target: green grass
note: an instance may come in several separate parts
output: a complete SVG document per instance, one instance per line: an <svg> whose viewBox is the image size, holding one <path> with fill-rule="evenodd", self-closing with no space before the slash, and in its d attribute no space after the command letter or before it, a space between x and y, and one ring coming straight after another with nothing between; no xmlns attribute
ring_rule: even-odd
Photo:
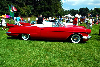
<svg viewBox="0 0 100 67"><path fill-rule="evenodd" d="M35 40L30 40L26 41L15 38L11 38L11 37L6 35L6 33L8 29L4 31L1 28L3 27L0 27L0 67L100 67L100 36L98 35L99 33L99 25L93 25L93 27L92 31L90 35L93 37L90 39L85 43L80 43L76 44L68 42L58 42ZM84 26L86 25L84 24L80 24Z"/></svg>

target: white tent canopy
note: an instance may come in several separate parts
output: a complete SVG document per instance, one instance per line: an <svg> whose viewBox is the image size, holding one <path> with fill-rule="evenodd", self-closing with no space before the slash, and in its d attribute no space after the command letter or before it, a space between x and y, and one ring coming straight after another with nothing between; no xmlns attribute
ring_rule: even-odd
<svg viewBox="0 0 100 67"><path fill-rule="evenodd" d="M74 16L80 18L82 16L77 14Z"/></svg>
<svg viewBox="0 0 100 67"><path fill-rule="evenodd" d="M73 17L71 18L75 17L70 15L70 14L63 16L66 17ZM83 16L76 14L76 15L74 16L79 18Z"/></svg>
<svg viewBox="0 0 100 67"><path fill-rule="evenodd" d="M69 14L68 15L64 15L68 17L73 17Z"/></svg>

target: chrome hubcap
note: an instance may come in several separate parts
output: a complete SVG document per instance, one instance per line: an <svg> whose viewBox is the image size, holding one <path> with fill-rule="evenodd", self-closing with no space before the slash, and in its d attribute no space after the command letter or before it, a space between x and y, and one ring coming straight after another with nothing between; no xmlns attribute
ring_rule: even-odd
<svg viewBox="0 0 100 67"><path fill-rule="evenodd" d="M71 39L73 43L77 43L80 42L80 38L81 40L80 35L74 34L76 35L73 35Z"/></svg>
<svg viewBox="0 0 100 67"><path fill-rule="evenodd" d="M27 40L29 39L29 34L22 34L22 39Z"/></svg>

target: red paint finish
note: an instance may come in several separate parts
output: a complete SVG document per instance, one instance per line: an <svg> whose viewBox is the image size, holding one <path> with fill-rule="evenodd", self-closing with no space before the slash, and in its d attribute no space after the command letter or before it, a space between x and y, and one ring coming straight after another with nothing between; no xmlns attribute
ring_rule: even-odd
<svg viewBox="0 0 100 67"><path fill-rule="evenodd" d="M20 34L16 34L12 33L13 34L7 33L8 36L10 36L16 37Z"/></svg>
<svg viewBox="0 0 100 67"><path fill-rule="evenodd" d="M91 32L91 30L89 29L84 28L86 27L80 26L75 26L71 25L73 26L61 27L44 27L30 26L21 26L13 27L8 30L8 32L12 32L11 33L7 33L8 36L16 36L20 34L30 34L30 37L33 39L46 39L50 40L48 39L53 40L65 40L70 36L76 33L81 35L84 36L88 36ZM85 39L84 41L86 41Z"/></svg>
<svg viewBox="0 0 100 67"><path fill-rule="evenodd" d="M22 26L31 26L31 24L29 23L20 22L21 25L16 25L7 23L7 28L17 27Z"/></svg>

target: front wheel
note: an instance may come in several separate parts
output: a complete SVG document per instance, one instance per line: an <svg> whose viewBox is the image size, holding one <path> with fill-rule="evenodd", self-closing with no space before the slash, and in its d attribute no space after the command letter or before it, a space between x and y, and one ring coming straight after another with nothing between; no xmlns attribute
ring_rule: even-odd
<svg viewBox="0 0 100 67"><path fill-rule="evenodd" d="M71 36L71 42L74 43L79 43L81 40L81 36L77 34L75 34Z"/></svg>
<svg viewBox="0 0 100 67"><path fill-rule="evenodd" d="M24 40L28 40L29 38L29 34L22 34L22 39Z"/></svg>

